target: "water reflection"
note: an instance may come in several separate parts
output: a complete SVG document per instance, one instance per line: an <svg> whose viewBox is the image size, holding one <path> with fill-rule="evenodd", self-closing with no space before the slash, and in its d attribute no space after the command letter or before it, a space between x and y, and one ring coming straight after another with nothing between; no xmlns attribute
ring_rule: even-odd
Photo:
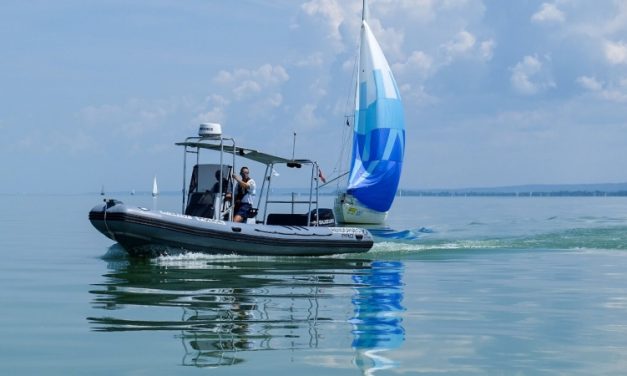
<svg viewBox="0 0 627 376"><path fill-rule="evenodd" d="M184 353L182 364L199 367L233 365L246 361L248 351L344 348L357 354L355 363L367 373L382 367L380 350L397 348L403 340L403 329L400 315L402 298L401 263L323 258L286 259L238 257L216 257L200 259L170 259L121 261L111 262L102 282L94 285L92 304L97 311L104 310L103 314L88 318L93 330L111 332L126 331L173 331L181 342ZM354 339L351 344L340 343L351 329Z"/></svg>
<svg viewBox="0 0 627 376"><path fill-rule="evenodd" d="M355 274L352 278L359 286L352 300L355 314L351 321L354 326L353 332L354 336L353 346L356 351L355 363L369 376L377 371L396 367L399 365L385 355L391 350L398 348L404 341L404 331L401 314L404 310L402 303L403 296L402 283L402 262L391 262L375 261L370 264L369 273L363 273Z"/></svg>

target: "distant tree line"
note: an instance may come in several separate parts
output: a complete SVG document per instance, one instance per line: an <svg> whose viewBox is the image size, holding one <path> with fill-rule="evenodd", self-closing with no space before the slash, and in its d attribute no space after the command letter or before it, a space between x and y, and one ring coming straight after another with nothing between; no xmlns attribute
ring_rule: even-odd
<svg viewBox="0 0 627 376"><path fill-rule="evenodd" d="M477 197L602 197L606 196L611 197L627 197L627 190L623 191L603 192L605 191L560 191L538 192L492 192L470 191L466 192L450 191L407 191L403 190L399 195L406 196L426 196L449 197L462 197L466 196Z"/></svg>

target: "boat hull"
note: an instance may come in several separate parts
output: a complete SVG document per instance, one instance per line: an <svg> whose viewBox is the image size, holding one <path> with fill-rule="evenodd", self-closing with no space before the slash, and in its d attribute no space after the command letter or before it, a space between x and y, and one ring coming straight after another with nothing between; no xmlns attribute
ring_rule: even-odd
<svg viewBox="0 0 627 376"><path fill-rule="evenodd" d="M324 255L367 252L373 245L372 235L366 230L358 228L290 226L236 223L191 216L161 211L152 211L144 208L130 207L119 202L110 202L94 207L89 214L90 221L95 228L106 236L118 242L133 256L152 256L193 252L224 254L299 256Z"/></svg>
<svg viewBox="0 0 627 376"><path fill-rule="evenodd" d="M339 223L360 224L383 224L387 217L388 212L381 212L370 209L361 204L356 198L349 194L345 193L341 193L336 197L334 205L334 211L336 219Z"/></svg>

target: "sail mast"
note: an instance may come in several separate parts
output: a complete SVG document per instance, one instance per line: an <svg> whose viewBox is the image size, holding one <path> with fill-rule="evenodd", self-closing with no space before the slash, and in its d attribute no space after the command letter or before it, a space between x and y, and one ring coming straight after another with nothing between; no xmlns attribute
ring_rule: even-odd
<svg viewBox="0 0 627 376"><path fill-rule="evenodd" d="M398 88L386 58L368 23L369 12L367 0L363 0L358 83L356 88L353 148L351 169L347 191L369 209L380 212L385 212L389 210L396 194L402 168L405 139L405 132L403 108Z"/></svg>

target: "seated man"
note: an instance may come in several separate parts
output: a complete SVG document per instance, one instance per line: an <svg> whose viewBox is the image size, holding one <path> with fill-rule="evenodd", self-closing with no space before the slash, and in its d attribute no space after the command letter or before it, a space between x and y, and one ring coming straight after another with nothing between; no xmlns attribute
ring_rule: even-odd
<svg viewBox="0 0 627 376"><path fill-rule="evenodd" d="M249 169L246 167L242 167L240 171L241 178L234 174L232 176L237 183L236 196L235 195L234 222L245 222L249 213L253 207L254 200L256 193L256 184L254 180L249 177Z"/></svg>

